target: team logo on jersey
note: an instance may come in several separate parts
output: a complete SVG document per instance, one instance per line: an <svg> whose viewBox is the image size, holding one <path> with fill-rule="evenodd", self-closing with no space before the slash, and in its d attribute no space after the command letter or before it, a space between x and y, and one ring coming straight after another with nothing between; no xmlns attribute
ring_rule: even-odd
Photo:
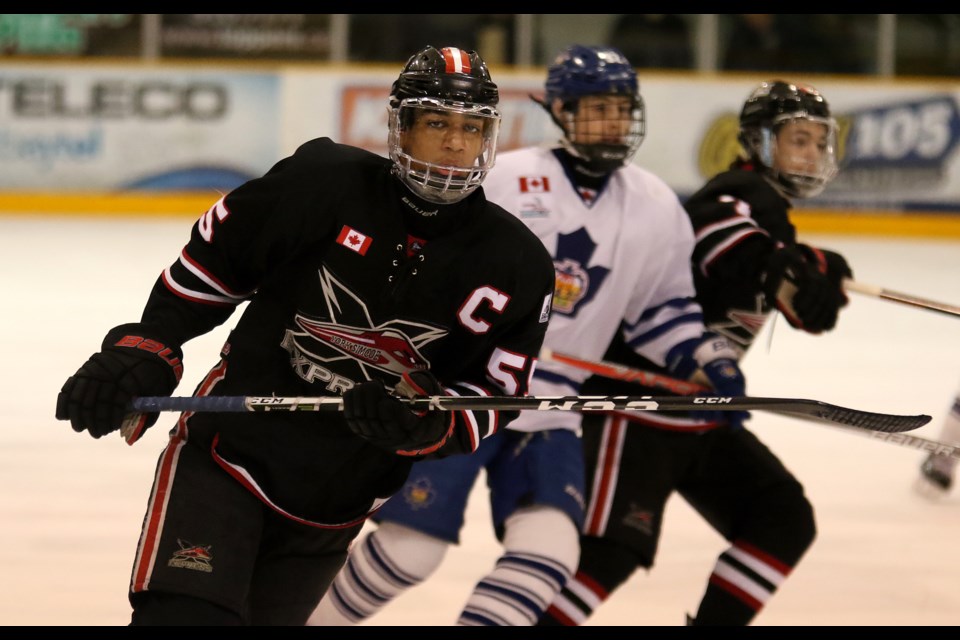
<svg viewBox="0 0 960 640"><path fill-rule="evenodd" d="M769 315L770 310L762 293L758 293L755 297L754 309L732 308L727 311L727 321L710 323L708 328L727 338L741 354L747 349L762 329Z"/></svg>
<svg viewBox="0 0 960 640"><path fill-rule="evenodd" d="M519 213L519 217L522 219L537 218L545 217L551 212L543 203L540 198L534 197L532 201L525 201L520 204Z"/></svg>
<svg viewBox="0 0 960 640"><path fill-rule="evenodd" d="M636 529L648 535L653 535L654 515L648 510L640 508L635 504L631 503L629 512L622 518L622 525Z"/></svg>
<svg viewBox="0 0 960 640"><path fill-rule="evenodd" d="M406 253L408 258L420 253L426 245L426 240L409 234L407 234Z"/></svg>
<svg viewBox="0 0 960 640"><path fill-rule="evenodd" d="M357 231L344 224L337 239L338 243L361 255L365 255L372 242L371 238Z"/></svg>
<svg viewBox="0 0 960 640"><path fill-rule="evenodd" d="M368 329L360 327L345 327L331 323L312 320L298 313L295 319L298 325L319 342L325 344L342 353L384 371L400 376L405 372L426 368L426 361L405 336L393 329Z"/></svg>
<svg viewBox="0 0 960 640"><path fill-rule="evenodd" d="M575 316L581 305L591 300L599 289L609 272L606 267L588 266L597 246L583 227L570 234L559 234L554 262L556 280L553 301L553 310L564 315Z"/></svg>
<svg viewBox="0 0 960 640"><path fill-rule="evenodd" d="M429 506L435 501L436 495L436 491L427 477L420 477L409 481L404 486L403 494L405 502L414 510L425 508Z"/></svg>
<svg viewBox="0 0 960 640"><path fill-rule="evenodd" d="M521 193L545 193L550 191L549 177L544 176L538 177L519 177L519 186Z"/></svg>
<svg viewBox="0 0 960 640"><path fill-rule="evenodd" d="M368 380L374 377L372 370L389 374L399 379L404 372L429 368L429 361L420 353L423 346L446 335L447 331L424 323L396 320L378 324L371 317L366 304L355 294L349 290L324 267L320 272L320 286L327 309L327 316L318 317L298 312L293 318L297 329L288 329L280 345L290 353L292 366L298 375L309 382L322 382L329 391L341 392L353 386L353 380Z"/></svg>
<svg viewBox="0 0 960 640"><path fill-rule="evenodd" d="M580 196L582 200L587 206L591 206L597 198L598 192L597 190L584 187L577 187L577 191Z"/></svg>
<svg viewBox="0 0 960 640"><path fill-rule="evenodd" d="M178 538L177 543L180 548L174 552L167 564L169 567L189 569L210 573L213 571L212 564L212 545L196 545Z"/></svg>

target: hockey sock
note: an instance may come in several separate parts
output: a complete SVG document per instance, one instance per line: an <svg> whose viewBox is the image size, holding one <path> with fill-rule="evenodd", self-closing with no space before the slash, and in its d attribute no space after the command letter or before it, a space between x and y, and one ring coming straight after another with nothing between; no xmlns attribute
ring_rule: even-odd
<svg viewBox="0 0 960 640"><path fill-rule="evenodd" d="M626 547L612 540L590 536L582 536L580 540L580 561L575 575L569 579L567 583L540 619L537 626L581 626L603 602L621 585L631 576L638 566L642 566L638 555Z"/></svg>
<svg viewBox="0 0 960 640"><path fill-rule="evenodd" d="M378 612L398 595L407 589L421 583L439 567L448 548L447 542L395 523L382 522L376 530L368 535L355 547L322 600L307 622L307 626L343 626L357 624Z"/></svg>
<svg viewBox="0 0 960 640"><path fill-rule="evenodd" d="M531 626L536 624L542 614L560 591L576 567L579 551L577 528L566 514L551 507L540 506L516 512L505 521L504 554L497 560L494 570L476 585L457 622L458 626Z"/></svg>
<svg viewBox="0 0 960 640"><path fill-rule="evenodd" d="M696 626L745 626L749 624L794 568L752 546L739 541L720 555L708 583L706 591L692 624Z"/></svg>

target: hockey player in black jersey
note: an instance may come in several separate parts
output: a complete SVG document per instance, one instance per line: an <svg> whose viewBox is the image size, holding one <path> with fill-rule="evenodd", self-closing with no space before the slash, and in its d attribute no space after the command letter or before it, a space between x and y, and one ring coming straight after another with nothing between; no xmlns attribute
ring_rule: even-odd
<svg viewBox="0 0 960 640"><path fill-rule="evenodd" d="M411 413L397 396L450 394L459 396L524 395L547 327L554 284L553 262L538 238L515 217L485 199L481 184L494 162L499 125L498 90L477 52L427 47L410 57L390 94L389 159L324 138L308 141L260 178L249 181L220 199L195 223L183 252L158 278L139 321L110 329L99 350L65 383L57 399L56 416L97 439L120 429L133 444L159 415L129 416L126 409L132 397L171 395L183 372L181 345L225 322L240 302L249 302L196 395L343 396L344 413L182 413L161 453L133 567L130 595L133 624L303 624L345 559L347 547L370 515L402 486L414 460L473 452L483 437L515 419L517 412L473 411Z"/></svg>
<svg viewBox="0 0 960 640"><path fill-rule="evenodd" d="M548 112L561 134L555 143L521 148L502 154L484 185L487 196L506 207L533 230L553 255L557 282L552 315L543 346L592 359L600 358L614 334L622 331L631 348L684 377L700 370L716 395L745 396L745 383L732 346L705 328L688 265L695 241L689 218L676 194L657 176L631 161L645 137L645 109L636 72L624 54L611 47L573 44L560 50L547 70L543 96L532 98ZM452 545L459 544L469 498L482 471L488 488L492 527L503 549L488 572L479 579L457 615L457 626L534 626L577 567L580 530L584 520L584 459L579 435L580 415L573 412L528 411L505 429L487 438L476 454L416 463L403 490L376 515L377 529L360 539L308 624L320 626L359 624L432 576ZM535 370L530 389L542 396L579 394L588 373L547 360ZM727 420L747 419L746 412L725 412Z"/></svg>
<svg viewBox="0 0 960 640"><path fill-rule="evenodd" d="M667 500L676 491L731 545L718 557L696 614L687 621L695 625L748 625L793 570L816 536L814 512L799 481L764 444L746 428L696 420L678 413L602 414L584 414L583 430L589 492L578 571L541 619L540 625L580 625L638 569L653 567ZM799 243L789 216L792 199L817 195L836 174L836 126L824 96L810 87L775 81L762 83L743 104L739 140L745 153L727 170L714 177L684 203L698 237L692 257L694 281L707 326L737 346L742 356L775 308L780 310L793 327L815 334L833 329L846 300L841 280L853 274L842 255ZM594 376L583 385L582 394L664 395L664 390ZM666 372L615 339L603 358L646 370Z"/></svg>

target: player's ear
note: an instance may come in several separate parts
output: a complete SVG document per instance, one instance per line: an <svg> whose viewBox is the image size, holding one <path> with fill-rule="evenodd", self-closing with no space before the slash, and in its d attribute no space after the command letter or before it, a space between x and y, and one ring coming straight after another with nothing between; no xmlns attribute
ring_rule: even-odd
<svg viewBox="0 0 960 640"><path fill-rule="evenodd" d="M556 119L561 120L563 111L564 104L562 100L558 99L554 99L550 106L551 112Z"/></svg>

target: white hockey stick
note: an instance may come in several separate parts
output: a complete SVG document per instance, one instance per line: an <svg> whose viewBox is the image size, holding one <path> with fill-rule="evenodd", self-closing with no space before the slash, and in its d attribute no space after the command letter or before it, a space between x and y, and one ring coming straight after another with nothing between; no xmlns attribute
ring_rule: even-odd
<svg viewBox="0 0 960 640"><path fill-rule="evenodd" d="M890 290L878 286L866 284L846 278L843 282L844 289L869 296L938 312L960 318L960 307Z"/></svg>
<svg viewBox="0 0 960 640"><path fill-rule="evenodd" d="M894 433L912 430L927 424L932 418L928 415L901 415L870 412L847 408L815 400L788 398L698 396L489 396L481 397L428 396L401 400L415 410L480 410L597 411L743 411L758 410L793 416L804 416L859 429ZM313 411L343 411L343 400L340 396L316 397L201 396L197 397L136 397L131 404L131 411L145 413L165 411L190 412Z"/></svg>

